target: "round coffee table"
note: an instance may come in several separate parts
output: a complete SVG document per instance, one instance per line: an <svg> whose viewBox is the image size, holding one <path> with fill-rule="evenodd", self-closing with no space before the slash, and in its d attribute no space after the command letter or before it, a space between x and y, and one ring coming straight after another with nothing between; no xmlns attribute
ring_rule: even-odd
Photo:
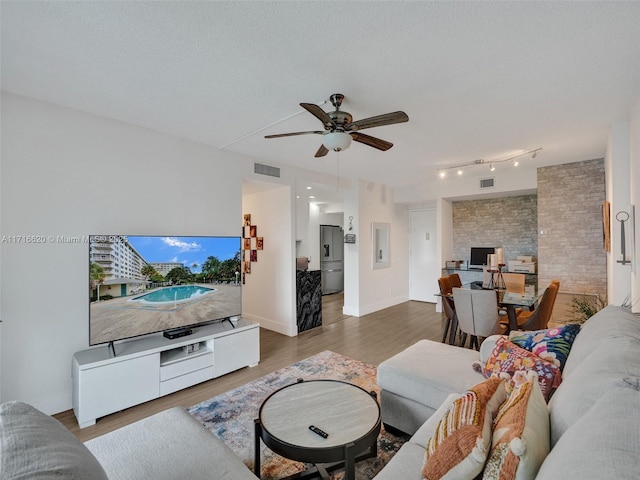
<svg viewBox="0 0 640 480"><path fill-rule="evenodd" d="M255 460L254 473L260 478L260 439L274 452L292 460L315 464L313 468L302 474L296 474L296 479L320 475L324 478L328 478L327 472L344 467L346 480L354 480L355 464L359 460L377 456L377 438L381 429L380 409L374 393L370 393L357 386L337 380L319 380L301 381L282 388L270 395L261 405L258 417L255 421ZM325 437L309 429L314 426L327 433Z"/></svg>

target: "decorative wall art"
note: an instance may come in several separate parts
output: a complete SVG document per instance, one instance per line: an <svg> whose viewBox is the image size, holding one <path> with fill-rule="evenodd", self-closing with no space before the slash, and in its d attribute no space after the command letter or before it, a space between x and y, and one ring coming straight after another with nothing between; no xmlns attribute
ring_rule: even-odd
<svg viewBox="0 0 640 480"><path fill-rule="evenodd" d="M247 275L251 273L251 262L258 262L258 250L263 250L264 246L264 238L257 236L257 226L251 223L251 214L244 214L243 218L242 235L243 239L242 246L243 250L242 255L242 283L245 284Z"/></svg>

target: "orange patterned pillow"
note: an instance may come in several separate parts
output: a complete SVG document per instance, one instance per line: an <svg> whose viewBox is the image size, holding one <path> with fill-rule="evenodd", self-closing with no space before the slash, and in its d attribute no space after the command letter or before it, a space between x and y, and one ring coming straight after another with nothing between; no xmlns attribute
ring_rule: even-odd
<svg viewBox="0 0 640 480"><path fill-rule="evenodd" d="M494 422L492 448L483 473L483 480L522 479L533 479L550 450L549 416L546 402L541 392L536 373L532 371L528 371L524 382L516 386L508 398L500 408Z"/></svg>
<svg viewBox="0 0 640 480"><path fill-rule="evenodd" d="M426 458L422 473L423 477L428 480L435 480L451 478L467 478L472 479L482 472L491 444L491 435L493 418L506 398L505 381L499 378L493 377L475 386L463 394L459 399L455 400L438 424L434 433L427 445Z"/></svg>

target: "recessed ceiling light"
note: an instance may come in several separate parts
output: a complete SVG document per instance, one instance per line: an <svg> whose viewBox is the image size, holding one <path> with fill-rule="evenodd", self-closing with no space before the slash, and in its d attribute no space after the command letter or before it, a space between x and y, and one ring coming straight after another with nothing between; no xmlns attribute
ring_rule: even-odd
<svg viewBox="0 0 640 480"><path fill-rule="evenodd" d="M313 195L311 195L307 198L311 199L315 199L315 196Z"/></svg>
<svg viewBox="0 0 640 480"><path fill-rule="evenodd" d="M307 190L311 190L313 188L311 186L307 186L306 188Z"/></svg>

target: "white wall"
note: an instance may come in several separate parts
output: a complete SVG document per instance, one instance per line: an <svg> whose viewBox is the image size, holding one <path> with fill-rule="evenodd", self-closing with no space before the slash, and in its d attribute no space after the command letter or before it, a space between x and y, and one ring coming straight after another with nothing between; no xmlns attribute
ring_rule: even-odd
<svg viewBox="0 0 640 480"><path fill-rule="evenodd" d="M345 251L345 257L352 257L357 249L358 269L352 270L353 257L345 266L348 278L353 270L359 272L358 285L349 285L358 288L358 301L357 306L345 300L345 313L360 316L407 301L409 297L409 277L408 273L409 251L409 221L408 206L394 203L393 192L390 188L377 184L360 181L358 189L358 211L355 215L349 211L345 203L345 218L354 215L354 227L358 230L357 245L348 245ZM371 226L373 222L390 224L390 267L376 270L372 269L372 255ZM347 312L347 308L356 310Z"/></svg>
<svg viewBox="0 0 640 480"><path fill-rule="evenodd" d="M534 192L537 187L537 170L535 160L523 159L518 167L514 167L508 164L498 166L495 172L488 172L488 165L466 168L463 175L459 177L452 169L445 178L440 178L435 170L421 182L416 182L410 186L394 188L395 202L411 204L421 203L427 200L436 200L440 198L455 199L462 199L466 197L481 198L477 195L485 195L490 196L507 193L512 195L530 193ZM495 187L486 189L480 189L479 184L481 178L495 177Z"/></svg>
<svg viewBox="0 0 640 480"><path fill-rule="evenodd" d="M437 202L436 206L437 214L437 228L439 233L437 249L439 253L439 263L442 268L445 264L446 260L453 258L453 211L452 202L441 198ZM437 312L442 312L442 305L440 300L435 307Z"/></svg>
<svg viewBox="0 0 640 480"><path fill-rule="evenodd" d="M1 358L2 400L17 399L31 403L49 414L71 408L71 359L74 352L88 347L88 245L56 243L49 237L97 234L238 235L241 223L242 176L251 176L253 164L249 159L120 122L25 98L2 93L1 197L2 207L1 234L5 236L30 235L44 237L45 243L2 243L0 247L3 332Z"/></svg>
<svg viewBox="0 0 640 480"><path fill-rule="evenodd" d="M297 335L295 291L295 237L293 217L293 206L291 189L288 185L258 193L243 196L243 214L251 214L252 225L257 225L257 235L264 238L264 250L257 252L258 260L251 263L251 273L246 275L243 287L243 317L259 322L262 326L274 331L291 336Z"/></svg>
<svg viewBox="0 0 640 480"><path fill-rule="evenodd" d="M343 314L358 316L360 311L360 255L361 245L363 241L363 237L360 226L364 224L360 222L359 213L359 196L360 186L359 182L354 182L351 188L344 192L344 218L353 217L352 225L354 229L349 233L356 234L356 243L344 245L343 267L345 272L344 279L344 287ZM366 264L362 268L368 268Z"/></svg>
<svg viewBox="0 0 640 480"><path fill-rule="evenodd" d="M635 262L633 267L631 287L632 289L632 310L635 312L640 312L640 270L638 263L640 260L640 93L631 108L630 127L630 198L631 202L635 207Z"/></svg>
<svg viewBox="0 0 640 480"><path fill-rule="evenodd" d="M611 125L605 158L606 186L606 197L610 204L611 219L610 223L611 241L611 251L607 253L607 299L609 304L616 305L622 305L631 293L631 266L618 263L621 258L621 235L620 224L615 217L618 211L627 211L630 202L629 161L630 133L628 121L622 121ZM630 251L626 255L630 257Z"/></svg>

